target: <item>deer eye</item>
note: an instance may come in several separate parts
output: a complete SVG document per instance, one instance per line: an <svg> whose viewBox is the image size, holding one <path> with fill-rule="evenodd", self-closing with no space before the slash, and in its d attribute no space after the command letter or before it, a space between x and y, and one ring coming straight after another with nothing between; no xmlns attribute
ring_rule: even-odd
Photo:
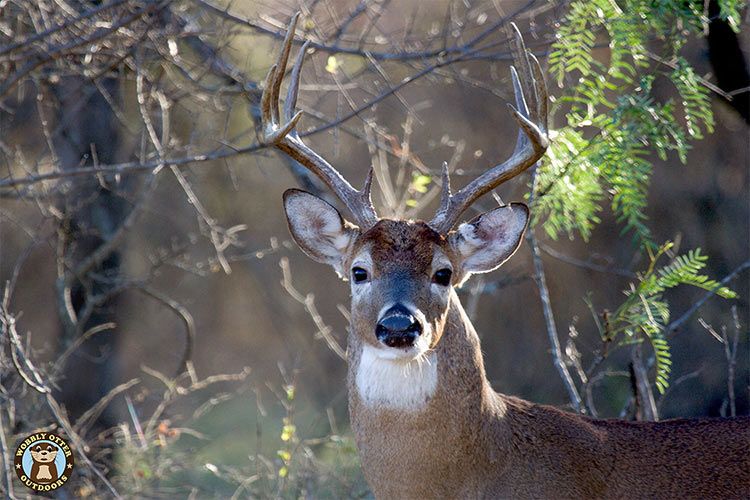
<svg viewBox="0 0 750 500"><path fill-rule="evenodd" d="M353 267L352 270L352 278L355 283L362 283L368 280L368 275L367 271L360 267Z"/></svg>
<svg viewBox="0 0 750 500"><path fill-rule="evenodd" d="M452 275L452 271L447 268L436 271L433 277L433 281L437 284L442 286L446 286L450 285Z"/></svg>

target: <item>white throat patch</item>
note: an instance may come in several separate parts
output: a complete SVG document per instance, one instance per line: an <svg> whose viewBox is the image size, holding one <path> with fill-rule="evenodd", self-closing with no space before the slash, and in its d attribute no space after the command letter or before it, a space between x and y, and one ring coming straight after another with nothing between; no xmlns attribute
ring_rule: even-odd
<svg viewBox="0 0 750 500"><path fill-rule="evenodd" d="M411 411L417 410L423 407L434 393L437 385L437 359L434 352L428 353L417 359L394 358L389 351L365 344L363 348L356 375L356 386L360 397L366 406Z"/></svg>

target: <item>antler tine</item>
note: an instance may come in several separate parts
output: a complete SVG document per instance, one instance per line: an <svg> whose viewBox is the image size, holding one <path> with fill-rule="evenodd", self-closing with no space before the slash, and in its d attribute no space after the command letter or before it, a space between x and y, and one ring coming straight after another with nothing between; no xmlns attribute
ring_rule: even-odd
<svg viewBox="0 0 750 500"><path fill-rule="evenodd" d="M276 76L272 85L271 102L278 103L279 99L281 85L285 74L288 61L300 13L296 12L291 18L288 26L286 35L276 65ZM279 106L273 106L272 110L274 115L274 119L278 122L279 118Z"/></svg>
<svg viewBox="0 0 750 500"><path fill-rule="evenodd" d="M518 175L533 165L544 155L549 143L547 132L548 95L542 71L536 58L526 49L520 32L514 23L510 23L514 34L511 43L515 66L511 67L511 78L513 83L516 106L508 105L519 127L519 132L515 148L510 158L488 170L456 193L451 195L449 175L445 164L443 168L443 182L440 206L430 225L439 232L445 234L454 226L463 212L477 199L508 180Z"/></svg>
<svg viewBox="0 0 750 500"><path fill-rule="evenodd" d="M271 100L271 92L267 90L272 87L276 74L276 63L269 70L264 83L264 91L261 98L261 116L264 127L269 124L274 124L271 109L272 105Z"/></svg>
<svg viewBox="0 0 750 500"><path fill-rule="evenodd" d="M291 75L291 81L288 88L286 99L284 105L284 119L290 121L295 111L298 95L301 69L307 49L309 45L309 41L306 41L298 53L297 58L293 67Z"/></svg>
<svg viewBox="0 0 750 500"><path fill-rule="evenodd" d="M549 103L548 98L548 93L545 80L541 66L537 58L533 53L528 53L533 63L532 68L534 78L536 95L538 96L537 103L538 105L537 112L541 125L541 129L546 133L548 130L548 107Z"/></svg>
<svg viewBox="0 0 750 500"><path fill-rule="evenodd" d="M526 48L522 35L520 31L515 23L510 23L510 30L512 33L510 43L515 65L512 66L516 73L516 81L514 81L514 91L517 103L522 100L525 104L527 98L534 102L538 102L538 97L536 94L533 75L529 58L529 53ZM527 106L518 104L519 111L525 111L525 116L529 116ZM516 87L516 83L521 84Z"/></svg>
<svg viewBox="0 0 750 500"><path fill-rule="evenodd" d="M302 142L296 130L296 125L302 115L301 111L295 111L302 65L307 48L307 42L299 51L291 73L291 81L288 88L283 113L280 113L279 97L281 85L287 66L299 14L298 12L291 19L277 63L270 69L266 79L261 101L262 126L265 143L274 146L285 153L319 177L334 193L350 211L356 223L364 229L368 229L377 222L378 218L370 198L370 191L372 179L372 169L369 174L362 191L356 189L334 168L324 159Z"/></svg>
<svg viewBox="0 0 750 500"><path fill-rule="evenodd" d="M442 213L446 213L450 206L451 196L452 198L450 183L450 177L448 168L448 164L445 160L442 164L441 183L442 181L440 202L436 217Z"/></svg>
<svg viewBox="0 0 750 500"><path fill-rule="evenodd" d="M517 71L512 65L510 69L511 73L511 77L514 89L516 104L515 109L512 105L508 105L512 113L515 111L523 117L529 117L529 110L525 100L521 83ZM522 149L526 144L528 142L522 128L519 128L516 144L513 152L516 153Z"/></svg>

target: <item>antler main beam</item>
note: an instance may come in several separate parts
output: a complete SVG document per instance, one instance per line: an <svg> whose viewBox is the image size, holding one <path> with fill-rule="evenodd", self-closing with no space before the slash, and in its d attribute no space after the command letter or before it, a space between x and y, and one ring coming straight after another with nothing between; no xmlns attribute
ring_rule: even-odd
<svg viewBox="0 0 750 500"><path fill-rule="evenodd" d="M373 173L371 169L362 190L357 190L334 168L324 159L302 142L296 129L297 124L303 113L295 109L298 94L301 68L307 48L307 42L303 45L298 54L291 73L291 78L282 112L279 101L280 88L285 74L299 15L297 12L291 19L283 45L276 64L272 66L266 78L261 101L262 125L265 143L276 147L304 166L320 178L346 206L359 226L365 230L377 223L378 217L372 204L370 194Z"/></svg>
<svg viewBox="0 0 750 500"><path fill-rule="evenodd" d="M547 133L548 95L541 68L535 56L526 49L522 36L515 23L510 23L514 34L511 45L515 66L510 68L515 94L516 106L508 105L520 128L514 152L506 161L493 167L471 182L455 194L451 194L449 174L444 163L442 177L442 193L439 209L430 224L436 231L445 234L454 226L463 212L477 199L508 180L518 175L536 163L544 154L549 144Z"/></svg>

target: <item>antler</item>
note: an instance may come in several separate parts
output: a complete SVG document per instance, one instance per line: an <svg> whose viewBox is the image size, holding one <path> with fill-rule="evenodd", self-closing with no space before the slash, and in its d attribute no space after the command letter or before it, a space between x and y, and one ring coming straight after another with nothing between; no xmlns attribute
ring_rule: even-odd
<svg viewBox="0 0 750 500"><path fill-rule="evenodd" d="M511 157L482 174L456 193L451 194L447 164L443 165L442 180L442 192L440 206L430 225L440 233L447 233L456 223L463 212L477 199L501 184L518 175L533 165L544 155L549 143L547 132L547 105L548 95L541 68L535 56L526 49L522 36L515 23L511 23L514 34L511 44L515 65L511 70L516 103L516 107L508 104L520 128L516 145Z"/></svg>
<svg viewBox="0 0 750 500"><path fill-rule="evenodd" d="M349 210L360 227L366 230L377 222L378 218L370 198L370 191L373 173L371 168L362 190L357 190L334 168L324 159L302 142L296 129L296 125L302 115L302 111L295 112L300 76L300 71L307 48L307 42L303 45L298 54L292 70L290 82L282 113L280 113L279 95L281 85L286 69L299 15L297 12L291 19L283 45L276 64L270 69L266 79L261 101L262 121L265 143L274 146L288 155L314 173L330 188Z"/></svg>

